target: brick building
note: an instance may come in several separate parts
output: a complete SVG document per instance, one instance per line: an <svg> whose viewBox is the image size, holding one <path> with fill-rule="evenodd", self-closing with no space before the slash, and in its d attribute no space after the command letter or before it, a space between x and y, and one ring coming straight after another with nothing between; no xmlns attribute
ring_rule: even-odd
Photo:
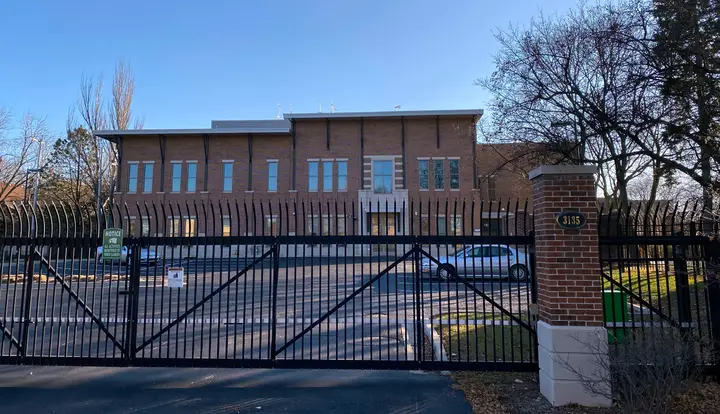
<svg viewBox="0 0 720 414"><path fill-rule="evenodd" d="M529 198L530 192L526 176L506 167L502 153L509 148L492 149L476 142L476 125L482 115L482 110L434 110L428 111L286 114L282 120L254 120L212 121L210 129L95 131L95 135L116 143L119 149L118 184L114 200L131 206L151 201L159 205L181 206L179 215L164 213L165 219L159 220L148 210L128 211L129 233L204 235L221 234L409 234L411 225L416 232L446 233L480 231L472 226L483 218L490 232L513 232L503 222L505 207L496 205L497 200L512 200ZM227 202L236 200L284 207L284 203L302 200L313 204L314 211L297 212L291 221L280 216L293 210L255 212L251 217L263 222L246 222L234 207L223 209ZM202 202L217 205L213 220L198 220L186 206ZM452 209L455 201L470 201L483 199L483 212L477 205L474 218ZM335 201L342 204L336 211Z"/></svg>

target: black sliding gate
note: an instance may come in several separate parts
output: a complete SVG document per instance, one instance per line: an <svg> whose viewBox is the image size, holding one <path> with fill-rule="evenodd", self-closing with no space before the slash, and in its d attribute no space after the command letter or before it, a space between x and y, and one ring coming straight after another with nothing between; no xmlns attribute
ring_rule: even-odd
<svg viewBox="0 0 720 414"><path fill-rule="evenodd" d="M140 366L414 369L440 370L467 369L528 371L537 370L533 277L534 261L531 217L515 204L487 212L482 203L441 203L406 206L338 204L221 205L183 206L119 206L98 220L95 212L54 205L0 205L0 252L0 364ZM112 223L126 230L124 260L107 261L98 256L102 230ZM365 226L363 211L392 212L397 220ZM182 269L182 287L169 286L168 273Z"/></svg>

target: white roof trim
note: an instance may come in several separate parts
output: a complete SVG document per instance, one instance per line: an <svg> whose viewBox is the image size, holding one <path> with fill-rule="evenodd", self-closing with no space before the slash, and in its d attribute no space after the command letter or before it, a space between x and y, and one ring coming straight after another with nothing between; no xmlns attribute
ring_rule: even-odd
<svg viewBox="0 0 720 414"><path fill-rule="evenodd" d="M346 112L324 113L284 113L283 116L286 119L302 119L349 118L372 118L395 117L417 117L440 116L475 116L480 117L484 114L482 109L468 109L464 110L429 110L407 111L386 111L364 112Z"/></svg>
<svg viewBox="0 0 720 414"><path fill-rule="evenodd" d="M105 138L106 137L144 135L173 135L208 134L212 135L229 134L290 134L289 128L280 127L282 128L222 128L200 129L152 129L130 130L101 130L93 131L93 135Z"/></svg>

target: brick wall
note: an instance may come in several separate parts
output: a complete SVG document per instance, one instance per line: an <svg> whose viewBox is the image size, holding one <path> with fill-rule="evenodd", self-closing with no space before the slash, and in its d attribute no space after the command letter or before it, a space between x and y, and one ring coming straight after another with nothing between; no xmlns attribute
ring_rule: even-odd
<svg viewBox="0 0 720 414"><path fill-rule="evenodd" d="M253 134L252 191L249 180L249 135L209 134L208 191L203 193L205 149L202 135L166 135L165 192L159 189L161 162L159 137L153 134L125 136L123 140L123 165L117 201L131 203L150 201L176 204L246 200L280 203L290 200L357 201L358 191L363 185L364 164L373 156L395 155L395 187L407 189L409 199L415 202L413 213L451 215L455 213L454 200L458 201L457 214L462 215L462 203L466 201L468 210L472 199L484 199L485 211L496 211L500 208L487 200L487 193L473 191L474 177L473 150L477 150L477 169L479 174L498 170L504 161L505 153L475 143L475 121L472 116L392 117L378 119L363 119L362 124L364 146L361 150L361 119L299 119L295 121L296 145L295 192L292 188L292 136L288 134L269 135ZM529 183L523 175L514 169L507 171L501 168L496 177L496 195L504 201L513 200L508 209L515 209L515 199L529 195ZM154 161L154 178L153 194L142 194L142 161ZM308 192L308 159L318 159L320 192ZM233 184L231 193L222 193L222 160L233 160ZM419 189L418 161L420 157L429 159L430 188L425 191ZM322 191L323 160L332 160L335 174L332 192ZM273 193L267 191L268 159L278 159L278 191ZM127 194L129 161L139 161L138 193ZM172 161L183 161L181 192L171 193ZM338 192L336 173L338 159L347 161L347 192ZM196 191L190 194L186 191L187 161L197 161ZM441 190L434 190L433 182L435 159L443 161L445 187ZM450 189L450 173L449 162L452 158L459 161L460 189ZM476 207L477 217L464 217L467 233L473 232L472 224L481 221L480 208ZM402 140L403 122L405 126L405 162L401 157L403 150ZM423 203L422 212L418 204Z"/></svg>
<svg viewBox="0 0 720 414"><path fill-rule="evenodd" d="M563 168L577 169L577 166L545 166L531 172L535 217L536 271L539 317L542 321L552 325L602 326L602 287L598 252L596 194L593 173L586 166L584 173L562 173ZM562 230L555 221L556 215L564 211L578 211L584 214L587 220L585 227L579 230Z"/></svg>

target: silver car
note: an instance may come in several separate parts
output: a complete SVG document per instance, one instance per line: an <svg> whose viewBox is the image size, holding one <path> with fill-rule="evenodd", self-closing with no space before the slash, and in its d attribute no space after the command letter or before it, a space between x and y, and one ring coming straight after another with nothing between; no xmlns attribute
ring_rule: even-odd
<svg viewBox="0 0 720 414"><path fill-rule="evenodd" d="M529 264L529 258L516 248L505 245L474 245L457 251L451 255L438 257L437 260L441 266L427 258L423 259L421 263L421 269L424 274L434 275L446 281L456 275L472 278L478 277L495 278L503 278L508 277L514 280L523 281L530 277Z"/></svg>

